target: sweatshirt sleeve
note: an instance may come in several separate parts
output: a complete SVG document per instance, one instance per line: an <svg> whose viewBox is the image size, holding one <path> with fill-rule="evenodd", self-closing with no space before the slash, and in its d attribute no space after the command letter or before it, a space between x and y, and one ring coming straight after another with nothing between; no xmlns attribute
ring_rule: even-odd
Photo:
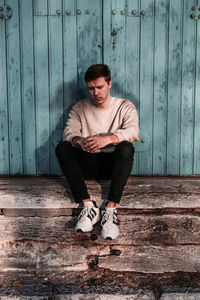
<svg viewBox="0 0 200 300"><path fill-rule="evenodd" d="M117 136L119 140L119 142L125 141L134 142L139 140L139 122L138 115L136 109L134 105L131 101L126 99L122 108L122 112L121 110L122 116L122 122L119 128L112 133Z"/></svg>
<svg viewBox="0 0 200 300"><path fill-rule="evenodd" d="M76 136L81 136L81 125L80 112L80 108L77 102L72 108L69 114L68 121L67 119L66 125L64 129L63 136L63 141L67 141L72 142L72 139Z"/></svg>

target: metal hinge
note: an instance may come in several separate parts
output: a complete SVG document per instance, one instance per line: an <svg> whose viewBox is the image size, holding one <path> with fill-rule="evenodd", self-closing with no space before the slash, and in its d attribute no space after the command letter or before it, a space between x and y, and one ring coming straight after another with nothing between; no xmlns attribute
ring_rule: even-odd
<svg viewBox="0 0 200 300"><path fill-rule="evenodd" d="M0 6L0 20L6 20L11 18L12 16L12 8L8 5L3 5L5 6Z"/></svg>

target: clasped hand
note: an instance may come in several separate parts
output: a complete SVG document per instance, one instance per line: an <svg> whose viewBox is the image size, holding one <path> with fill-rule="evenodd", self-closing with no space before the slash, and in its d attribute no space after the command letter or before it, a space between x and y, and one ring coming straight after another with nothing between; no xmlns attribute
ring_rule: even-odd
<svg viewBox="0 0 200 300"><path fill-rule="evenodd" d="M92 136L88 136L87 138L82 138L82 139L80 143L81 148L86 151L92 153L99 151L100 149L105 147L106 146L110 143L109 136L105 136L96 135Z"/></svg>

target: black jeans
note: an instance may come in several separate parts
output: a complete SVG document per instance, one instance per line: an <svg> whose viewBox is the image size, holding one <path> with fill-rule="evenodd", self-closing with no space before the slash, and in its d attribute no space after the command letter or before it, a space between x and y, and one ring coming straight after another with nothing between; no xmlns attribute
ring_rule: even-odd
<svg viewBox="0 0 200 300"><path fill-rule="evenodd" d="M133 163L134 149L132 143L124 141L120 143L116 146L115 151L111 153L89 153L80 149L82 148L73 147L70 142L65 141L58 144L56 148L56 154L61 168L65 176L69 183L71 190L76 202L81 202L82 200L90 198L87 189L84 179L111 179L110 189L108 196L108 200L117 203L119 203L127 180L132 168Z"/></svg>

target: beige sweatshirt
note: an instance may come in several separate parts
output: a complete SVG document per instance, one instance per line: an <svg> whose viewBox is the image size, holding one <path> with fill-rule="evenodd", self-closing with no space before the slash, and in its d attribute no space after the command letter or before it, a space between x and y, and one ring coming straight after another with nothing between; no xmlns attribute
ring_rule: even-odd
<svg viewBox="0 0 200 300"><path fill-rule="evenodd" d="M75 104L70 112L68 120L67 120L63 135L63 140L72 142L72 139L76 136L88 137L97 134L108 135L113 134L117 136L120 142L125 141L133 142L139 140L139 124L138 117L136 109L134 105L131 101L127 99L122 99L113 97L107 108L99 108L90 100L81 100Z"/></svg>

